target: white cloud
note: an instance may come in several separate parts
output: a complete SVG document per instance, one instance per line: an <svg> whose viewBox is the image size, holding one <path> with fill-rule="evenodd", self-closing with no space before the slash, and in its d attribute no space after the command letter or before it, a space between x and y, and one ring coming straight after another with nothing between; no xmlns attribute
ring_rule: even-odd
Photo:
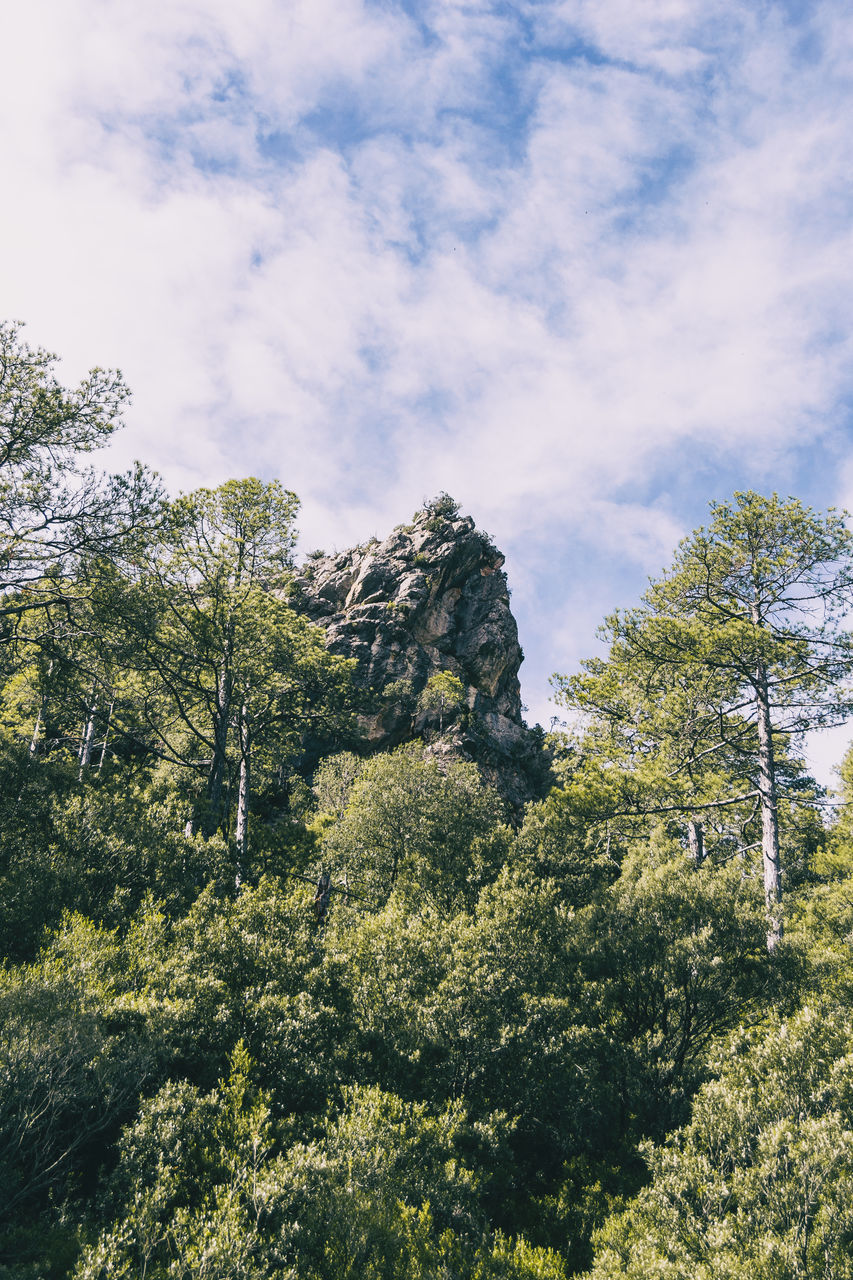
<svg viewBox="0 0 853 1280"><path fill-rule="evenodd" d="M577 533L594 528L641 575L661 567L693 486L735 466L749 483L772 479L802 434L845 428L844 401L850 395L852 144L845 123L853 49L840 4L816 5L803 26L729 0L595 0L526 4L500 15L490 3L433 3L419 9L430 38L399 7L347 0L176 1L168 6L82 0L36 0L13 11L0 52L0 90L9 127L0 135L0 159L10 195L0 212L4 312L29 320L30 338L61 350L71 377L95 362L121 364L137 395L118 460L139 453L184 487L250 471L277 474L305 498L306 543L346 544L402 520L423 497L448 488L500 539L518 546L521 607L540 634L541 663L556 667L557 627L531 604L546 572L529 546L548 540L558 562ZM663 506L644 492L660 472ZM698 455L708 464L701 482L690 473Z"/></svg>

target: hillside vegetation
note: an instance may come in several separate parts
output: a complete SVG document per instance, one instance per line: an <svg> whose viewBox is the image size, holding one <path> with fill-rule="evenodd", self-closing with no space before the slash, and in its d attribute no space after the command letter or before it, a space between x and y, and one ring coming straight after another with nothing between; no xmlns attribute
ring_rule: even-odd
<svg viewBox="0 0 853 1280"><path fill-rule="evenodd" d="M301 608L294 558L298 498L275 481L236 480L169 500L146 469L104 477L87 459L116 429L127 393L118 375L97 370L76 390L58 383L52 358L0 327L0 1280L561 1280L572 1275L765 1280L853 1278L853 808L830 810L800 758L804 732L848 717L851 539L840 516L749 493L717 505L638 606L605 621L608 656L555 683L581 728L535 740L539 770L524 760L542 798L510 804L458 746L489 735L454 671L434 672L423 686L369 689ZM363 726L397 704L412 708L413 740L371 753ZM853 805L853 759L841 767L842 798ZM439 523L449 511L443 495L421 517Z"/></svg>

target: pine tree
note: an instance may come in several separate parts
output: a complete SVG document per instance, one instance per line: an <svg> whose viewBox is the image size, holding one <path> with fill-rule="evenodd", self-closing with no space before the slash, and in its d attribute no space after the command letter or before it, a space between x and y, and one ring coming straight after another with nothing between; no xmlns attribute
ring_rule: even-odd
<svg viewBox="0 0 853 1280"><path fill-rule="evenodd" d="M609 616L601 631L610 644L609 657L586 662L583 676L555 678L562 704L589 714L598 731L598 745L615 761L657 781L663 806L696 815L706 809L754 803L759 811L769 946L772 950L781 935L782 878L780 860L779 808L784 770L780 768L810 730L839 723L849 714L849 696L842 683L853 669L853 642L841 625L853 593L853 540L839 513L816 514L794 499L765 498L751 492L736 494L731 502L711 504L712 522L681 542L673 567L649 587L639 608Z"/></svg>

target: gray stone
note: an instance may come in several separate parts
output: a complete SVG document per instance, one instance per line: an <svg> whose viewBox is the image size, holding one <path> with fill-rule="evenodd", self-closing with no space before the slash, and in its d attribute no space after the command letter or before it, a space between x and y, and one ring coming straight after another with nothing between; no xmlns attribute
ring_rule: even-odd
<svg viewBox="0 0 853 1280"><path fill-rule="evenodd" d="M437 501L416 514L411 525L399 527L388 538L337 555L311 559L300 570L294 583L293 604L325 629L329 650L356 660L356 684L365 694L365 707L359 717L360 744L372 752L422 737L436 753L476 760L485 776L517 805L540 792L546 769L538 737L523 723L518 672L523 656L510 606L503 556L469 518L458 516L447 501ZM417 701L431 675L443 670L454 673L464 685L467 708L441 727L437 712L418 710Z"/></svg>

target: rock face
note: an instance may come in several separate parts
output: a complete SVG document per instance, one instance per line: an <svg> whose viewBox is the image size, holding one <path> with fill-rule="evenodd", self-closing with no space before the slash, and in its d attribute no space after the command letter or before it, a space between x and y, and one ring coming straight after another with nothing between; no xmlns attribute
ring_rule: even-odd
<svg viewBox="0 0 853 1280"><path fill-rule="evenodd" d="M453 501L442 497L419 511L410 525L398 527L388 538L337 555L309 558L296 579L296 603L302 612L326 629L328 647L333 653L356 659L356 682L369 696L360 721L361 747L377 751L416 738L426 738L434 751L477 761L483 773L515 804L531 798L539 789L534 775L541 770L541 753L522 719L518 671L523 657L510 605L502 555L469 518L460 517ZM457 677L464 688L466 706L450 715L419 706L419 698L431 676L446 671Z"/></svg>

